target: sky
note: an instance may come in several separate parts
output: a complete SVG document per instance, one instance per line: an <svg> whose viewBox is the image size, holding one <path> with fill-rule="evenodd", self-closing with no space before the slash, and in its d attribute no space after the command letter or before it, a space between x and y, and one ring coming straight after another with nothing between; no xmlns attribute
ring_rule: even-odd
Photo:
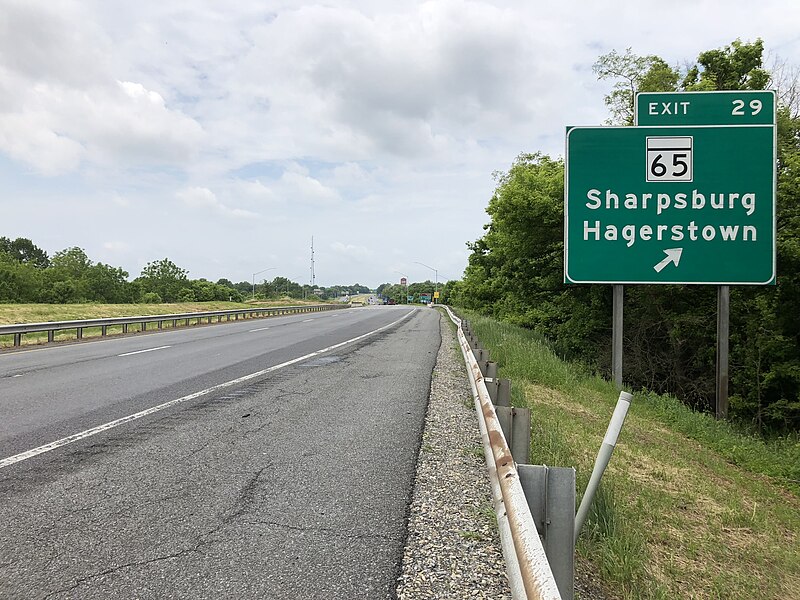
<svg viewBox="0 0 800 600"><path fill-rule="evenodd" d="M50 254L77 245L94 261L122 267L135 278L148 262L169 258L196 279L246 281L282 276L309 283L312 236L317 286L360 283L372 287L385 282L459 279L468 262L468 243L480 237L489 218L485 211L495 186L493 173L507 170L519 153L536 152L563 157L566 125L601 125L609 116L603 100L613 82L597 80L591 68L599 56L613 50L658 55L675 67L737 39L764 39L767 57L800 66L800 3L796 0L717 0L473 1L389 2L384 0L327 2L152 0L0 0L0 236L29 238Z"/></svg>

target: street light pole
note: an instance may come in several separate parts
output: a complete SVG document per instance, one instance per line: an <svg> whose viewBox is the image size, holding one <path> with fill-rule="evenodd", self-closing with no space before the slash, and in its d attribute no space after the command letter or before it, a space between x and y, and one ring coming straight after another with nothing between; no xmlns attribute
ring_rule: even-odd
<svg viewBox="0 0 800 600"><path fill-rule="evenodd" d="M252 299L255 299L255 276L262 273L272 270L277 269L277 267L272 267L253 273L252 280Z"/></svg>
<svg viewBox="0 0 800 600"><path fill-rule="evenodd" d="M415 263L423 266L435 272L435 291L438 292L438 269L437 269L426 264L418 261L414 261ZM434 304L436 299L437 298L434 298Z"/></svg>

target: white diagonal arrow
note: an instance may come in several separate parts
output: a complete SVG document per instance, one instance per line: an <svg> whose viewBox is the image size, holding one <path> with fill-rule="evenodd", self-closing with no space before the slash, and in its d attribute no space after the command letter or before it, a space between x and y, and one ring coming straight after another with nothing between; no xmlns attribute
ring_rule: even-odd
<svg viewBox="0 0 800 600"><path fill-rule="evenodd" d="M672 262L677 267L680 261L682 253L683 248L675 248L671 249L665 249L664 252L667 256L657 264L653 267L656 272L661 272L668 264Z"/></svg>

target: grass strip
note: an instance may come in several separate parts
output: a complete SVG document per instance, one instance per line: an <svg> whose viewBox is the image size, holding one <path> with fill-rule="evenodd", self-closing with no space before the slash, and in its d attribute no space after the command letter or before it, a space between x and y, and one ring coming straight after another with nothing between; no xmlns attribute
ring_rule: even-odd
<svg viewBox="0 0 800 600"><path fill-rule="evenodd" d="M686 408L674 398L641 391L636 393L620 439L578 545L578 555L591 562L611 597L657 599L685 597L738 599L795 597L800 586L800 500L796 482L800 459L800 445L790 439L763 441L737 431L735 427ZM579 497L585 488L619 393L613 384L593 375L587 368L560 360L540 336L518 327L466 312L473 330L499 366L499 375L512 379L512 402L533 409L532 463L576 467Z"/></svg>
<svg viewBox="0 0 800 600"><path fill-rule="evenodd" d="M320 302L309 302L288 298L276 300L243 303L227 302L197 302L158 304L21 304L0 304L0 325L80 320L104 318L174 314L226 310L245 310L253 308L310 304L320 304ZM22 338L22 345L33 345L45 343L47 339L47 332L26 334ZM76 339L76 329L69 329L55 332L55 341L70 341ZM101 336L101 328L84 328L83 337L88 338ZM13 335L0 336L0 348L13 346ZM122 333L122 326L109 326L107 331L109 335ZM131 324L128 330L130 334L141 331L141 324ZM162 328L172 328L172 320L163 322ZM155 322L146 324L148 330L157 329ZM185 320L178 320L178 328L185 325ZM190 319L190 325L198 324L198 319Z"/></svg>

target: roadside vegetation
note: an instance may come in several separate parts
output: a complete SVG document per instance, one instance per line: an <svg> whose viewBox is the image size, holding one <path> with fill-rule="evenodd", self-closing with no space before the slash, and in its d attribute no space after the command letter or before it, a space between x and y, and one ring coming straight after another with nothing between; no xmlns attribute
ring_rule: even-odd
<svg viewBox="0 0 800 600"><path fill-rule="evenodd" d="M768 88L777 90L777 285L762 286L735 286L731 287L730 346L730 418L738 425L766 438L800 431L800 149L800 67L777 62L768 70L764 65L762 40L747 44L737 40L728 46L701 53L694 65L675 69L658 57L612 52L600 58L594 68L599 78L614 81L613 91L606 98L613 125L631 125L635 91L755 90ZM483 236L473 243L465 276L446 290L449 302L529 329L548 339L559 356L586 364L594 372L610 376L612 286L563 284L564 160L536 153L520 155L507 173L496 173L497 187L487 206L490 221ZM625 285L624 334L626 382L634 388L670 394L692 408L713 413L715 397L716 286ZM729 451L747 453L743 448Z"/></svg>
<svg viewBox="0 0 800 600"><path fill-rule="evenodd" d="M730 421L715 421L715 286L625 286L624 380L635 399L577 548L579 558L599 577L609 597L629 599L777 599L800 597L800 219L800 68L775 60L770 69L764 66L762 40L747 43L737 40L725 47L700 53L695 63L673 68L659 57L612 52L599 58L594 67L598 77L615 83L606 100L612 125L631 125L636 91L777 90L777 284L773 286L736 286L731 289L730 352ZM512 403L532 408L532 463L576 467L579 497L584 491L619 394L610 382L612 286L563 284L564 160L537 153L522 153L507 172L495 173L497 187L486 208L490 218L483 236L469 245L471 252L463 280L447 285L444 297L461 311L499 366L499 376L512 379Z"/></svg>
<svg viewBox="0 0 800 600"><path fill-rule="evenodd" d="M243 309L261 306L283 306L321 303L319 299L298 300L287 296L268 300L259 300L244 302L185 302L181 303L137 304L0 304L0 325L120 317L157 315ZM47 342L47 332L26 334L22 338L22 345L33 345ZM76 336L75 329L55 332L55 341L67 341L74 340ZM101 328L84 328L83 338L97 337L101 335ZM13 336L9 335L4 336L0 335L0 348L13 346ZM108 326L107 335L122 334L122 326ZM141 324L131 324L128 333L136 333L141 331ZM200 319L190 319L188 325L201 325ZM172 328L172 321L164 321L162 328ZM177 322L177 327L187 326L185 319ZM153 325L149 324L148 329L153 329Z"/></svg>
<svg viewBox="0 0 800 600"><path fill-rule="evenodd" d="M204 279L189 279L188 272L167 258L150 262L142 270L139 276L131 280L129 274L121 268L92 261L81 247L71 247L55 253L52 257L27 238L0 237L0 303L80 304L85 303L120 304L145 304L267 300L283 298L319 300L336 299L349 294L368 293L370 289L357 283L351 286L314 287L279 276L269 280L264 279L234 283L224 277L215 282Z"/></svg>
<svg viewBox="0 0 800 600"><path fill-rule="evenodd" d="M800 586L800 437L793 435L766 440L744 433L701 412L695 411L671 396L637 390L611 463L578 544L579 560L589 563L611 598L642 599L703 598L745 599L795 597ZM533 331L464 310L476 334L499 365L499 376L511 378L513 404L531 407L533 421L531 463L576 467L579 502L619 394L613 384L592 373L586 366L560 359L546 340Z"/></svg>

